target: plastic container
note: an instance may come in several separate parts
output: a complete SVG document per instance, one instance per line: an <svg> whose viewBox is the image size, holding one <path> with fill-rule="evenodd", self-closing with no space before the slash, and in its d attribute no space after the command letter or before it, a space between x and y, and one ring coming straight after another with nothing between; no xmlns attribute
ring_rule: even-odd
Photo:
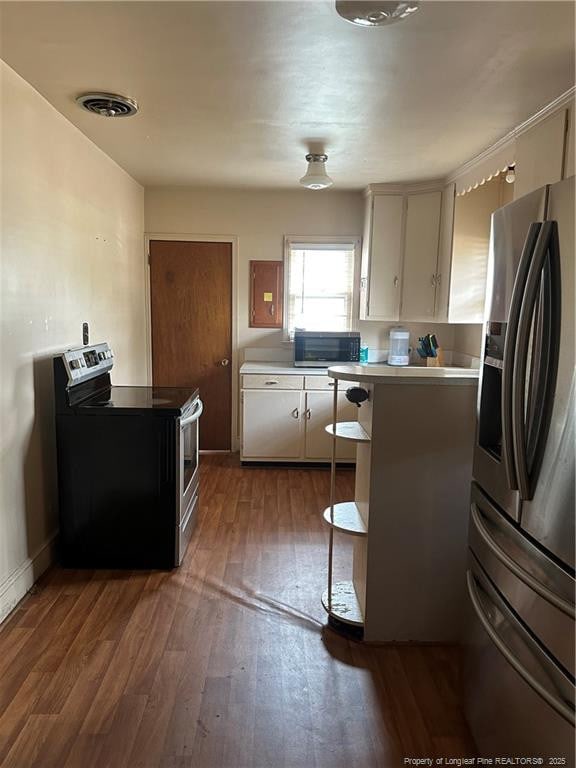
<svg viewBox="0 0 576 768"><path fill-rule="evenodd" d="M368 358L369 350L367 346L362 346L360 347L359 356L359 361L360 363L364 363L368 362Z"/></svg>
<svg viewBox="0 0 576 768"><path fill-rule="evenodd" d="M409 364L409 331L401 327L390 328L389 342L388 365L405 366Z"/></svg>
<svg viewBox="0 0 576 768"><path fill-rule="evenodd" d="M382 363L386 362L387 358L387 350L372 348L368 348L367 361L369 363Z"/></svg>

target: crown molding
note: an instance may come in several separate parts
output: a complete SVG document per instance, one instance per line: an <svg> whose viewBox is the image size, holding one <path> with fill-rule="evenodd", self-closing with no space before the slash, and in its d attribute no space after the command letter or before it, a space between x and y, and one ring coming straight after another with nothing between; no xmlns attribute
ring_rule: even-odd
<svg viewBox="0 0 576 768"><path fill-rule="evenodd" d="M422 193L442 190L445 185L445 179L436 179L428 181L400 183L380 183L370 184L364 191L365 196L372 194L401 194Z"/></svg>
<svg viewBox="0 0 576 768"><path fill-rule="evenodd" d="M457 183L463 177L473 173L475 169L488 164L492 158L496 159L500 155L494 168L489 170L488 179L505 168L502 164L502 155L510 150L509 161L514 162L514 145L517 138L531 129L562 108L575 101L576 95L576 86L573 86L513 129L500 139L477 155L454 170L445 178L421 182L393 183L373 183L364 189L364 196L369 196L375 194L399 194L420 193L436 191L451 183ZM476 187L481 183L483 179L477 179Z"/></svg>
<svg viewBox="0 0 576 768"><path fill-rule="evenodd" d="M576 86L573 86L509 132L503 137L479 154L450 173L444 183L451 183L456 181L490 159L513 145L517 138L574 100L576 96Z"/></svg>
<svg viewBox="0 0 576 768"><path fill-rule="evenodd" d="M515 137L519 136L536 125L544 120L549 116L563 107L568 105L576 99L576 86L573 86L521 124L515 130Z"/></svg>

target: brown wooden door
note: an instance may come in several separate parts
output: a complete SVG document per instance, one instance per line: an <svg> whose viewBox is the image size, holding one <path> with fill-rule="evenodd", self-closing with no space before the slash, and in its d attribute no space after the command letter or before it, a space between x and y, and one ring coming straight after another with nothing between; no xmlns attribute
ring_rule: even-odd
<svg viewBox="0 0 576 768"><path fill-rule="evenodd" d="M204 411L200 423L200 448L206 450L231 450L232 372L231 368L232 292L232 249L230 243L164 241L150 241L150 269L153 382L155 386L198 387L204 404Z"/></svg>

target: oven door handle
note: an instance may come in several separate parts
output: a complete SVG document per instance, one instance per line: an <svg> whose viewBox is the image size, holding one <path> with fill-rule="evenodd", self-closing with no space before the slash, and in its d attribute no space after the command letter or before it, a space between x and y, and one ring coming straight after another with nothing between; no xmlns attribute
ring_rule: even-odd
<svg viewBox="0 0 576 768"><path fill-rule="evenodd" d="M191 415L181 419L180 424L181 428L186 426L191 423L199 419L204 409L203 403L199 398L197 407Z"/></svg>

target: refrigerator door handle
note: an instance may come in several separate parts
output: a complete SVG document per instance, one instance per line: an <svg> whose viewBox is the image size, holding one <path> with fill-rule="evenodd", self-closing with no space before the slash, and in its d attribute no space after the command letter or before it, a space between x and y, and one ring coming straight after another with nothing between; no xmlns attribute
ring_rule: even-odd
<svg viewBox="0 0 576 768"><path fill-rule="evenodd" d="M519 493L522 500L532 499L540 461L544 450L553 402L558 362L560 327L560 283L557 226L556 221L547 221L542 224L527 277L523 300L520 311L512 376L512 423L514 459ZM531 330L535 311L540 297L541 321L534 325L542 335L542 343L534 344L533 353L541 355L536 365L537 382L530 381L530 387L536 389L530 395L541 398L541 402L536 404L537 418L533 424L538 434L528 435L526 408L526 378ZM532 467L529 466L528 449L529 436L533 449Z"/></svg>
<svg viewBox="0 0 576 768"><path fill-rule="evenodd" d="M484 542L498 560L502 563L529 587L547 601L556 607L568 616L574 619L576 615L575 605L556 594L513 559L493 538L484 522L484 517L476 504L472 502L471 509L471 516L474 526Z"/></svg>
<svg viewBox="0 0 576 768"><path fill-rule="evenodd" d="M518 487L513 446L512 412L513 406L513 372L516 353L517 336L520 316L528 275L533 254L542 225L541 222L533 222L529 228L520 259L514 284L511 300L503 354L501 409L502 417L502 455L508 483L510 489L515 491Z"/></svg>
<svg viewBox="0 0 576 768"><path fill-rule="evenodd" d="M467 587L473 608L484 629L496 647L508 662L532 689L571 725L575 724L574 707L562 697L558 688L553 692L539 681L514 654L499 634L496 627L500 629L507 624L512 624L519 639L534 658L535 663L542 668L542 663L536 659L533 647L535 643L503 603L499 604L489 592L484 588L477 576L468 569L467 574ZM484 607L483 602L488 602L490 608L489 613ZM482 591L483 599L480 595L479 586ZM556 671L556 675L561 675L560 671ZM553 673L546 677L553 677Z"/></svg>

